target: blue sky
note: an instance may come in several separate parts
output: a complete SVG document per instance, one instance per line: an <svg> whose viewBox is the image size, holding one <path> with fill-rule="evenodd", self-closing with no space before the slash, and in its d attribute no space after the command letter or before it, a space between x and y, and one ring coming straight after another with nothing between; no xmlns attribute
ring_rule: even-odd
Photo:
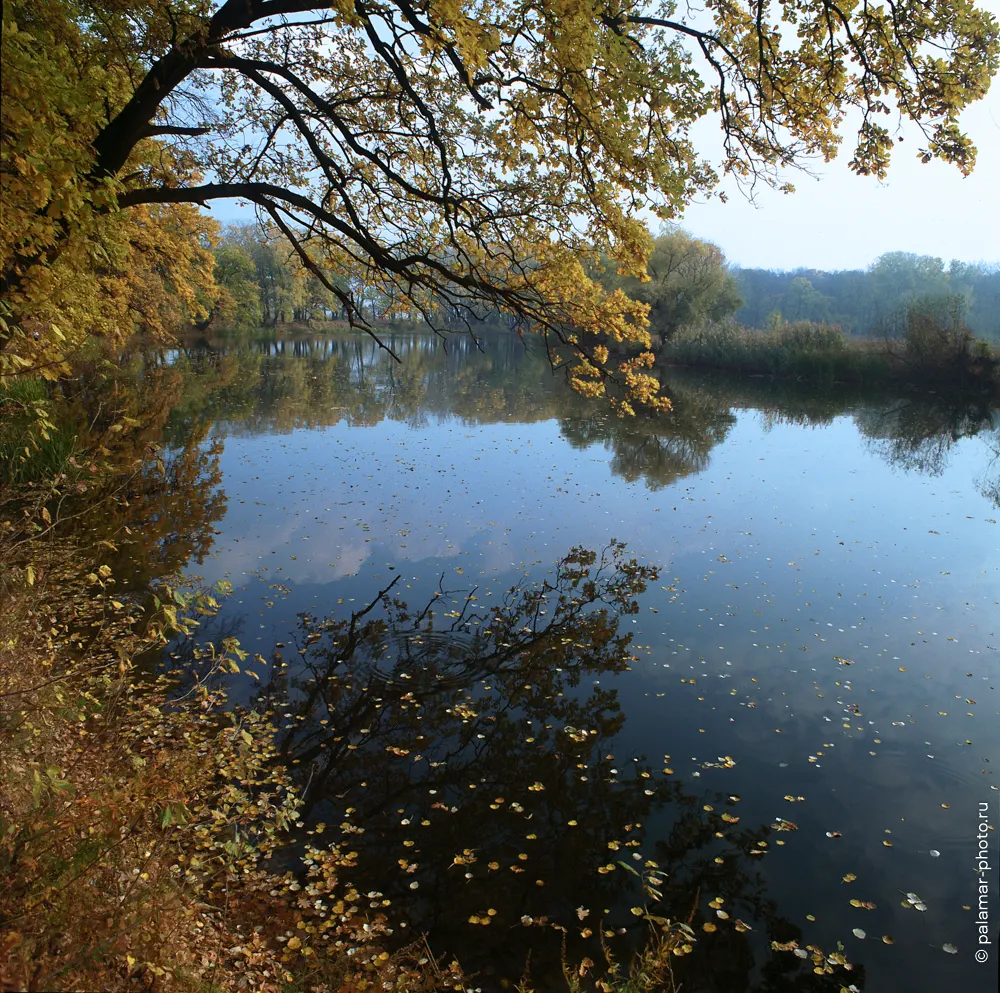
<svg viewBox="0 0 1000 993"><path fill-rule="evenodd" d="M955 168L935 161L924 166L915 158L920 136L913 129L901 131L906 140L897 147L886 181L854 176L847 167L853 145L847 136L840 157L828 165L821 163L811 170L816 178L802 173L788 175L797 188L791 195L760 189L753 206L733 187L723 186L731 194L726 204L704 199L688 208L681 223L691 233L719 244L731 262L748 267L787 269L802 267L824 269L864 268L884 252L899 250L966 261L1000 261L1000 82L995 81L987 97L964 112L963 125L979 149L976 170L966 179ZM979 6L1000 16L1000 0L980 0ZM711 143L714 129L702 132Z"/></svg>

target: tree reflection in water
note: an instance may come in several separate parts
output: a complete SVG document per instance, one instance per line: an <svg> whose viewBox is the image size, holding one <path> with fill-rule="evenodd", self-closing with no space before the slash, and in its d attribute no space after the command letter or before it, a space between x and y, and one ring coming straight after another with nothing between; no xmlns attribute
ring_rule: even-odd
<svg viewBox="0 0 1000 993"><path fill-rule="evenodd" d="M600 960L602 931L617 954L643 941L650 924L629 911L646 903L651 913L700 925L717 918L707 901L722 896L731 918L711 934L700 930L695 953L679 965L691 976L685 989L753 988L765 974L767 990L839 989L832 976L813 975L812 963L769 948L766 939L795 940L801 937L769 901L752 854L773 828L739 826L734 797L688 792L675 776L640 757L614 757L614 739L625 721L613 679L636 659L622 619L638 612L637 598L658 575L657 568L627 558L625 545L614 542L600 554L575 547L540 584L521 583L493 604L485 593L440 590L416 611L397 598L398 578L368 606L344 618L300 615L295 643L276 648L255 705L282 715L281 756L295 771L306 796L303 818L311 830L324 821L339 825L358 861L351 881L362 892L379 893L407 923L407 934L426 930L436 951L457 954L483 985L520 976L529 958L536 988L560 988L564 939L568 961ZM636 875L652 867L654 859L668 874L659 901L644 895ZM646 822L654 815L673 824L664 838L649 838ZM855 969L847 980L861 986L861 970Z"/></svg>

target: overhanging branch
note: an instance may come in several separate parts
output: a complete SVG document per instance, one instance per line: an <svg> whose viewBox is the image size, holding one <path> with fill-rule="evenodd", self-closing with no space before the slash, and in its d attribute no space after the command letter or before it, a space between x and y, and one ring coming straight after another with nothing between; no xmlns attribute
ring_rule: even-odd
<svg viewBox="0 0 1000 993"><path fill-rule="evenodd" d="M184 126L178 125L147 125L140 133L140 137L144 138L166 136L202 136L211 133L211 129L207 127Z"/></svg>

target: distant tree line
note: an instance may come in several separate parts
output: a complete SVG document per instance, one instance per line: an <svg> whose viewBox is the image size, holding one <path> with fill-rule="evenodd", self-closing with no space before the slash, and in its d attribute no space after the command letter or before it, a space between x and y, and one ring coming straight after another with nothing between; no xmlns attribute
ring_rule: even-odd
<svg viewBox="0 0 1000 993"><path fill-rule="evenodd" d="M304 264L295 247L278 230L256 224L233 225L223 230L215 248L215 280L220 292L209 319L201 324L229 330L243 330L287 324L310 324L314 322L348 321L345 298L349 299L355 316L374 325L409 325L433 322L436 327L463 327L467 324L508 324L508 319L484 307L480 311L458 310L452 302L434 295L406 296L373 272L367 276L324 271L324 278L344 295L334 292Z"/></svg>
<svg viewBox="0 0 1000 993"><path fill-rule="evenodd" d="M215 247L215 280L221 290L210 319L214 327L240 330L291 323L347 320L343 302L303 265L291 244L277 231L249 224L225 228ZM619 275L615 264L606 260L594 273L606 291L620 290L650 307L651 330L666 339L681 327L730 318L742 302L738 285L718 247L679 230L669 230L654 238L648 266L649 282ZM456 327L465 324L505 326L509 319L495 311L457 312L443 300L428 297L421 306L399 296L377 279L326 273L328 279L350 297L359 316L376 324L421 323L429 317L439 326Z"/></svg>
<svg viewBox="0 0 1000 993"><path fill-rule="evenodd" d="M837 324L849 335L881 337L902 337L906 332L909 313L914 306L948 316L948 322L962 326L981 337L1000 341L1000 264L966 263L954 260L947 264L940 258L904 252L885 253L865 270L824 271L811 269L787 271L732 268L744 304L734 313L737 323L756 328L773 328L784 322L808 322Z"/></svg>
<svg viewBox="0 0 1000 993"><path fill-rule="evenodd" d="M649 307L650 330L665 342L683 328L694 328L731 319L743 326L765 330L800 323L837 325L850 336L904 338L914 308L933 314L943 326L963 328L982 338L1000 340L1000 264L967 263L904 252L885 253L865 270L826 271L811 269L780 271L729 266L721 249L678 228L668 228L653 237L645 282L618 274L616 265L604 259L593 273L606 291L620 290ZM281 233L252 224L226 228L215 248L215 280L221 290L211 318L216 327L241 329L320 321L344 321L347 317L342 300L308 270ZM421 324L429 318L438 326L457 327L465 324L504 326L508 321L499 312L452 313L444 301L430 297L421 304L404 298L376 278L327 274L330 281L350 297L359 317L377 324Z"/></svg>

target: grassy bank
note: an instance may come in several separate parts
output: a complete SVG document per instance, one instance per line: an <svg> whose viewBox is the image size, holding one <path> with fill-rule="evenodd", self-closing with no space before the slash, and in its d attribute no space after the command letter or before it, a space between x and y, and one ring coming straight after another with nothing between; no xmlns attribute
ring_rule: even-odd
<svg viewBox="0 0 1000 993"><path fill-rule="evenodd" d="M178 990L207 993L246 989L275 992L375 989L415 991L462 988L457 968L435 963L424 947L387 951L389 922L350 885L351 853L318 837L305 839L308 862L296 874L272 872L269 861L294 838L300 800L276 754L274 716L228 706L217 677L242 666L245 655L234 640L199 646L199 668L183 691L148 664L171 633L190 631L219 605L214 593L181 590L162 580L144 596L122 593L108 565L107 537L92 544L59 525L71 502L58 486L33 489L5 507L0 543L5 569L0 580L0 877L0 988L7 990ZM114 513L113 499L103 505L92 510Z"/></svg>
<svg viewBox="0 0 1000 993"><path fill-rule="evenodd" d="M837 326L804 322L785 324L768 331L757 331L730 322L682 330L661 348L660 357L665 363L710 368L786 378L823 386L842 383L858 387L911 386L926 389L969 391L992 395L1000 393L1000 355L985 342L977 341L962 328L950 328L928 315L912 315L904 338L883 340L847 338Z"/></svg>

